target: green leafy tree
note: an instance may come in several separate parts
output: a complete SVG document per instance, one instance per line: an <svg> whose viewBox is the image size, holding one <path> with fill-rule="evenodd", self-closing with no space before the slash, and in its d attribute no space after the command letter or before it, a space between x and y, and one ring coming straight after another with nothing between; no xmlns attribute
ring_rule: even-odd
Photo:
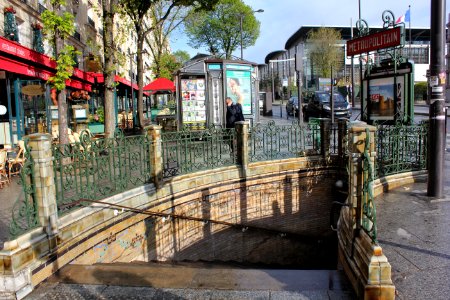
<svg viewBox="0 0 450 300"><path fill-rule="evenodd" d="M188 52L184 50L178 50L174 52L173 53L178 63L183 64L189 60L190 58L190 56Z"/></svg>
<svg viewBox="0 0 450 300"><path fill-rule="evenodd" d="M51 0L50 3L53 9L44 11L41 16L44 27L43 29L49 43L53 48L54 55L53 59L57 61L56 75L49 78L48 83L56 90L58 105L59 127L59 142L66 145L68 142L67 130L68 126L67 113L68 108L65 89L66 85L66 80L70 78L73 73L73 66L75 63L73 59L75 50L73 46L66 44L66 40L69 36L73 35L75 31L74 22L74 16L66 11L64 8L66 4L65 0Z"/></svg>
<svg viewBox="0 0 450 300"><path fill-rule="evenodd" d="M152 69L156 77L160 77L161 70L167 67L159 64L162 63L167 64L168 53L170 52L169 37L180 25L193 10L193 7L175 7L167 17L166 19L158 23L165 13L169 4L168 2L163 1L152 6L150 10L151 21L156 24L153 29L146 38L147 44L153 59Z"/></svg>
<svg viewBox="0 0 450 300"><path fill-rule="evenodd" d="M334 73L342 67L342 60L343 54L341 48L337 46L342 38L340 32L332 28L322 27L317 30L309 33L307 41L307 45L309 45L309 52L310 60L314 67L317 73L321 77L331 77L331 67Z"/></svg>
<svg viewBox="0 0 450 300"><path fill-rule="evenodd" d="M137 72L139 91L138 90L137 109L137 127L144 128L143 105L143 47L145 39L149 33L157 29L157 27L169 17L172 11L178 7L189 7L197 11L213 9L218 0L175 0L171 1L155 0L142 1L140 0L120 0L121 7L130 20L137 37ZM167 5L163 5L163 12L156 18L151 18L151 10L154 6L162 3L163 1ZM151 23L147 22L150 18Z"/></svg>
<svg viewBox="0 0 450 300"><path fill-rule="evenodd" d="M158 63L154 62L152 66L152 71L154 75L158 78L159 78L163 77L168 79L173 80L173 76L174 72L182 66L182 63L178 62L176 56L172 54L168 53L164 53L166 54L161 55L159 60Z"/></svg>
<svg viewBox="0 0 450 300"><path fill-rule="evenodd" d="M197 49L201 47L206 47L212 55L217 55L220 53L224 53L226 59L230 59L233 51L240 47L241 43L241 20L242 22L242 47L244 49L255 44L260 32L260 22L255 18L254 13L251 7L245 4L240 0L220 0L214 11L202 12L196 13L188 17L185 23L186 33L190 40L189 45Z"/></svg>

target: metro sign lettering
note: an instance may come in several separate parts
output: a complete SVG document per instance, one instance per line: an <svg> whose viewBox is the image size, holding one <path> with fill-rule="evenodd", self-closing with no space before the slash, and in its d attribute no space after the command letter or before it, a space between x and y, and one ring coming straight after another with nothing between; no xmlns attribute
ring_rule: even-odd
<svg viewBox="0 0 450 300"><path fill-rule="evenodd" d="M396 27L391 29L386 30L370 35L361 37L347 41L347 56L351 56L386 48L395 47L403 44L403 39L401 29L403 27Z"/></svg>

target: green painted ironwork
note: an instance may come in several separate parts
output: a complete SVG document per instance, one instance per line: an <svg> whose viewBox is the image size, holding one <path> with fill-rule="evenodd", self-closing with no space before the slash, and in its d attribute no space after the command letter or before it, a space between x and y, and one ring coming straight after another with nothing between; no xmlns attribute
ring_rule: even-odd
<svg viewBox="0 0 450 300"><path fill-rule="evenodd" d="M376 171L375 178L411 171L427 170L427 141L428 127L426 123L420 124L407 126L402 124L377 126L376 139L377 154L376 163Z"/></svg>
<svg viewBox="0 0 450 300"><path fill-rule="evenodd" d="M20 181L23 191L13 205L11 222L9 226L9 232L11 237L16 237L26 232L39 226L38 207L35 197L36 193L35 184L35 180L33 172L34 166L33 160L30 153L30 149L28 147L28 139L24 139L24 144L25 150L24 154L25 160L20 173Z"/></svg>
<svg viewBox="0 0 450 300"><path fill-rule="evenodd" d="M374 175L373 164L370 155L370 133L368 128L366 128L366 138L362 164L363 171L362 194L362 226L363 230L367 233L372 240L373 243L377 243L376 209L374 201L373 188Z"/></svg>
<svg viewBox="0 0 450 300"><path fill-rule="evenodd" d="M198 131L190 131L186 129L176 132L164 132L161 134L163 163L163 175L165 178L188 173L199 171L234 165L236 164L236 151L232 151L237 149L236 140L236 133L234 128L231 129L218 127L210 127L209 129Z"/></svg>
<svg viewBox="0 0 450 300"><path fill-rule="evenodd" d="M105 138L95 139L87 132L82 132L78 143L63 145L55 145L53 149L54 161L54 172L56 188L56 195L59 213L64 213L76 208L65 205L81 198L96 200L101 199L145 184L151 181L151 166L150 159L151 139L146 135L129 136L125 137L122 132L117 130L113 138Z"/></svg>
<svg viewBox="0 0 450 300"><path fill-rule="evenodd" d="M298 121L293 121L291 125L275 125L275 121L271 121L266 125L259 124L251 129L249 139L249 158L250 162L299 157L305 156L309 154L318 154L320 151L320 124L301 125Z"/></svg>

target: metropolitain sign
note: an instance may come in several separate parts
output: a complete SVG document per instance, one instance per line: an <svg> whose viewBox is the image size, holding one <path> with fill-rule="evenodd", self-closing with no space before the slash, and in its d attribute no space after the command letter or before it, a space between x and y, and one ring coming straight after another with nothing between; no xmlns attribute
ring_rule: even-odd
<svg viewBox="0 0 450 300"><path fill-rule="evenodd" d="M394 27L394 28L386 30L370 35L361 37L347 41L347 56L351 56L386 48L395 47L404 44L403 38L401 29L404 27Z"/></svg>

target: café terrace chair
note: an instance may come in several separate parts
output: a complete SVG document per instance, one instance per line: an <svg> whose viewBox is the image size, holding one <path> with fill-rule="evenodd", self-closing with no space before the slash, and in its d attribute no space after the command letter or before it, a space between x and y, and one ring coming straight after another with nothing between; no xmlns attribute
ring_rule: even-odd
<svg viewBox="0 0 450 300"><path fill-rule="evenodd" d="M1 149L0 152L0 188L3 188L3 186L5 183L9 184L10 182L10 180L8 176L6 167L7 163L7 150L5 149Z"/></svg>
<svg viewBox="0 0 450 300"><path fill-rule="evenodd" d="M21 140L18 143L18 151L16 156L12 158L8 159L8 176L10 179L12 175L19 174L24 164L25 160L25 155L24 157L25 151L24 142L25 141Z"/></svg>

